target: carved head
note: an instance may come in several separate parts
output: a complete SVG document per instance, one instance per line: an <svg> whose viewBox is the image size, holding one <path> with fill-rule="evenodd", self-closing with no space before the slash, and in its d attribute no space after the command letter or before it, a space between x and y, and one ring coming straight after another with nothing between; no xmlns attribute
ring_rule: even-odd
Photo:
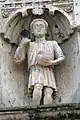
<svg viewBox="0 0 80 120"><path fill-rule="evenodd" d="M44 19L34 19L31 24L30 26L31 30L35 37L39 37L37 38L45 36L46 30L47 32L48 24Z"/></svg>

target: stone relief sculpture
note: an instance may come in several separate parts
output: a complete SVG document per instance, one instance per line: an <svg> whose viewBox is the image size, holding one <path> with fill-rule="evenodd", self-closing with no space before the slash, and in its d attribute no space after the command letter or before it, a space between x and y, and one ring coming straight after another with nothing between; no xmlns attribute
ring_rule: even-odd
<svg viewBox="0 0 80 120"><path fill-rule="evenodd" d="M47 31L48 25L48 24L44 19L38 18L32 21L30 25L30 29L34 36L35 37L35 41L33 42L28 38L27 37L22 39L21 42L16 50L14 58L15 62L19 64L25 60L26 52L28 56L28 61L29 79L28 87L30 91L33 95L33 105L39 105L42 97L42 92L43 90L44 98L43 103L46 104L52 104L52 94L56 91L57 91L55 79L54 74L54 65L56 65L60 63L64 60L65 57L60 47L57 43L56 41L49 41L45 39L45 35Z"/></svg>
<svg viewBox="0 0 80 120"><path fill-rule="evenodd" d="M56 78L56 82L55 83L54 70L54 65L56 65L60 63L60 62L64 60L64 56L61 49L58 44L63 44L63 46L66 42L74 32L73 27L73 22L74 22L68 13L67 13L63 10L58 8L58 7L48 5L45 9L43 6L38 7L40 6L34 5L36 6L24 7L20 9L19 9L11 14L12 15L8 14L8 18L4 18L2 22L0 32L1 36L6 42L10 44L11 48L10 56L11 58L11 65L14 67L11 67L12 72L11 76L14 82L14 80L21 83L24 86L17 87L15 88L19 90L22 88L22 94L24 97L21 105L31 106L32 104L32 96L33 98L33 103L34 105L45 104L51 104L53 100L55 103L55 101L51 98L55 96L54 94L58 89L59 96L57 93L57 98L62 97L61 94L62 96L61 90L64 89L60 87L62 84L59 77L57 74L57 72L62 69L57 70L55 67L56 75L55 73ZM17 66L13 60L14 52L15 54L15 60L19 65L22 61L24 64ZM18 76L15 78L12 77L18 72ZM31 97L29 93L28 95L28 88L32 95ZM65 65L61 65L65 70L64 66ZM62 76L61 80L65 79ZM24 37L24 30L26 34ZM39 30L40 28L40 32L38 32ZM15 49L16 49L16 53L15 53ZM57 83L57 87L56 89L56 85ZM59 98L57 101L59 102ZM18 94L17 92L16 97ZM28 61L28 62L25 61L29 60ZM23 30L23 35L22 33ZM26 56L27 53L27 58ZM28 77L29 74L29 79ZM21 95L20 91L19 92Z"/></svg>

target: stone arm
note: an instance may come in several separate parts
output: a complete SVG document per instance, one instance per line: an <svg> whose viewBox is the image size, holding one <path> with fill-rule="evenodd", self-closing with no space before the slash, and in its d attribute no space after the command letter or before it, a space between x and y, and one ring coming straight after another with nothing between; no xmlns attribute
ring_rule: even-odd
<svg viewBox="0 0 80 120"><path fill-rule="evenodd" d="M51 60L49 61L52 65L56 65L62 62L63 60L64 62L65 57L60 47L55 40L53 45L54 49L55 60Z"/></svg>
<svg viewBox="0 0 80 120"><path fill-rule="evenodd" d="M26 47L27 45L30 41L31 40L27 38L23 38L21 42L16 50L14 57L14 61L19 64L23 62L25 60L26 52Z"/></svg>
<svg viewBox="0 0 80 120"><path fill-rule="evenodd" d="M53 60L49 61L52 65L56 65L62 62L63 60L64 62L65 57L62 57L58 58L56 60L52 61Z"/></svg>

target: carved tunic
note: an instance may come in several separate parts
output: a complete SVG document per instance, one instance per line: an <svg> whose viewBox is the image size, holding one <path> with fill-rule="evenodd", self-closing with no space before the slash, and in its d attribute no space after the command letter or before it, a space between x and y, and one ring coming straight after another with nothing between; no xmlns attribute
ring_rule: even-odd
<svg viewBox="0 0 80 120"><path fill-rule="evenodd" d="M53 70L54 66L45 64L45 62L43 65L41 60L46 59L53 60L64 56L62 51L60 47L59 46L56 41L45 41L47 40L40 42L30 42L28 48L27 55L28 53L28 61L29 77L29 81L28 88L33 90L34 85L38 83L39 85L39 83L43 85L43 86L47 86L52 88L56 90L54 91L58 90L56 88L56 84L54 75L54 71ZM26 48L23 44L22 42L17 49L15 55L16 62L18 63L22 62L25 58L26 52ZM42 57L37 57L39 56L39 52L40 53ZM41 62L39 65L40 60Z"/></svg>
<svg viewBox="0 0 80 120"><path fill-rule="evenodd" d="M39 64L38 63L37 59L36 58L39 52L41 51L44 56L43 57L47 55L48 52L50 59L54 60L56 58L62 57L63 55L63 53L61 49L57 43L56 41L46 41L46 40L42 42L31 42L28 49L28 60L29 76L29 83L28 85L29 89L33 88L35 84L40 83L44 85L42 86L47 86L55 89L56 92L57 88L56 90L56 84L54 75L53 66L47 66Z"/></svg>

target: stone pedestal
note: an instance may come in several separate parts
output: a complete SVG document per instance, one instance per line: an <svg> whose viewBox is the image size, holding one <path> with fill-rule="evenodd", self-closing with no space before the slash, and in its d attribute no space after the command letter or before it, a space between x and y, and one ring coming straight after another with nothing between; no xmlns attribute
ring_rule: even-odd
<svg viewBox="0 0 80 120"><path fill-rule="evenodd" d="M54 120L52 119L57 120L80 120L80 104L65 104L63 105L59 105L51 106L53 105L49 106L43 106L27 107L11 108L0 109L0 120L35 120L33 119L37 120L38 119L43 120L47 120L45 119L50 120Z"/></svg>

